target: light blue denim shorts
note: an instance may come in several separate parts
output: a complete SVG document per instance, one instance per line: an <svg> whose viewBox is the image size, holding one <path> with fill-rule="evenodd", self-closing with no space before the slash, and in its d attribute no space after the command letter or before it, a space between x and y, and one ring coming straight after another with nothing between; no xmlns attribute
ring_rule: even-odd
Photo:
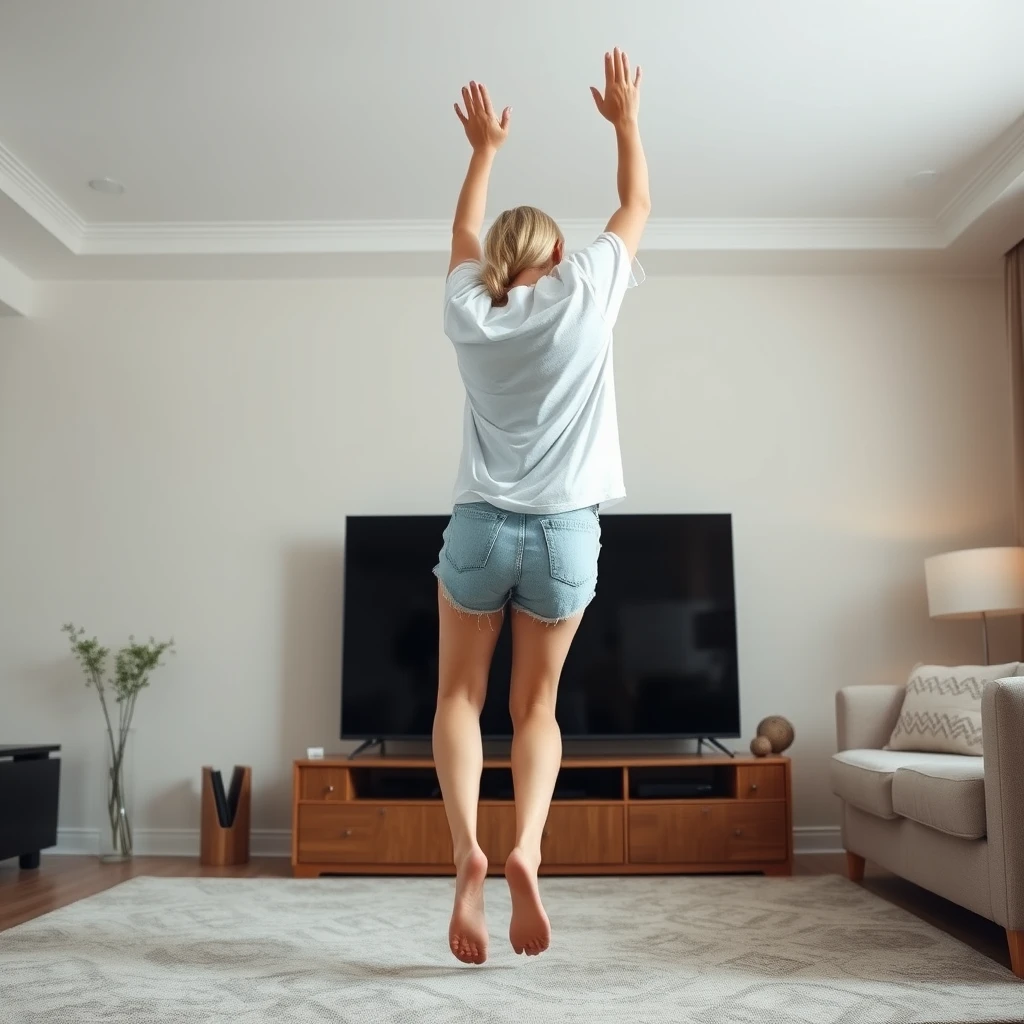
<svg viewBox="0 0 1024 1024"><path fill-rule="evenodd" d="M456 505L443 537L443 545L435 571L445 597L460 611L476 614L496 613L511 601L512 607L547 623L556 623L581 613L595 596L601 535L599 515L596 507L550 515L511 513L484 502Z"/></svg>

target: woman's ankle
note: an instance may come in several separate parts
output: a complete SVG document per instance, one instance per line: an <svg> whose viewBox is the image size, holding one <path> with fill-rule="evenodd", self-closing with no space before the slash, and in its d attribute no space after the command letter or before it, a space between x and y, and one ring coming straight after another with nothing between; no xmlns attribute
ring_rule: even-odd
<svg viewBox="0 0 1024 1024"><path fill-rule="evenodd" d="M477 842L471 840L471 842L460 844L455 848L453 860L455 866L458 870L468 861L475 858L486 858L481 848Z"/></svg>
<svg viewBox="0 0 1024 1024"><path fill-rule="evenodd" d="M514 855L518 857L522 862L535 871L539 869L542 861L542 856L539 842L531 842L529 840L518 843L510 853L510 858Z"/></svg>

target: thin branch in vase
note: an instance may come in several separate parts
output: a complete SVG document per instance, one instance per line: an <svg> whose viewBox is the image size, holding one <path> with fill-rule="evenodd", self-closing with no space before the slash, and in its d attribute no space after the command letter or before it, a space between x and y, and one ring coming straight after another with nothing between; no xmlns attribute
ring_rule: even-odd
<svg viewBox="0 0 1024 1024"><path fill-rule="evenodd" d="M124 772L127 745L139 692L148 686L150 673L162 663L163 654L174 652L174 640L158 642L151 637L148 643L139 644L130 636L129 644L115 654L113 675L105 681L106 665L110 650L100 644L96 638L85 638L85 630L68 623L61 630L68 634L71 650L86 676L86 685L96 688L105 722L110 758L107 789L109 822L113 849L122 857L132 856L133 839L126 800ZM116 735L107 698L108 688L118 706L118 715Z"/></svg>

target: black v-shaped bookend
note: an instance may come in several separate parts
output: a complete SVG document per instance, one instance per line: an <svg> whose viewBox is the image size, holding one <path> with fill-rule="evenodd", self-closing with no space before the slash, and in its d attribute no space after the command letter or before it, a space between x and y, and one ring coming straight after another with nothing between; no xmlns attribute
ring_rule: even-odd
<svg viewBox="0 0 1024 1024"><path fill-rule="evenodd" d="M203 767L201 789L201 864L209 866L227 866L247 863L249 859L251 786L251 767L235 766L229 787L225 792L221 771L208 767Z"/></svg>

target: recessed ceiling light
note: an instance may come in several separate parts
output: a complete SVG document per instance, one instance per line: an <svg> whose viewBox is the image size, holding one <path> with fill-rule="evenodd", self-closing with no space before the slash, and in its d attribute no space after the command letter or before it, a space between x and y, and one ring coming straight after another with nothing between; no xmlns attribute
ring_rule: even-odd
<svg viewBox="0 0 1024 1024"><path fill-rule="evenodd" d="M93 179L88 182L89 187L94 190L105 194L118 195L125 193L125 186L116 180L108 177Z"/></svg>
<svg viewBox="0 0 1024 1024"><path fill-rule="evenodd" d="M940 172L936 170L922 170L908 178L905 183L907 187L913 190L925 190L935 185L938 181L940 177Z"/></svg>

